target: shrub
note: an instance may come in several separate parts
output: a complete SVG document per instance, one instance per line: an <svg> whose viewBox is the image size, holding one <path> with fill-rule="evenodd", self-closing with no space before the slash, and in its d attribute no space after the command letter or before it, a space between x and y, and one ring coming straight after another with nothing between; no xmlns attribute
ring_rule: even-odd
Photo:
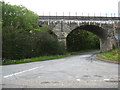
<svg viewBox="0 0 120 90"><path fill-rule="evenodd" d="M11 31L7 33L3 32L3 58L10 59L18 59L27 58L41 56L52 55L63 54L65 53L65 49L64 49L63 45L58 42L57 38L56 38L52 35L47 32L49 31L32 31L32 33L31 33L27 31L17 32L17 30L13 30L15 31Z"/></svg>

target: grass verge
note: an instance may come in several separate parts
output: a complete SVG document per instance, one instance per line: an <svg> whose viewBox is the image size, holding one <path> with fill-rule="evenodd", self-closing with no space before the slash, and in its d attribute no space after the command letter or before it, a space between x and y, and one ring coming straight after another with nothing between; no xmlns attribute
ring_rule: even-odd
<svg viewBox="0 0 120 90"><path fill-rule="evenodd" d="M7 60L4 62L2 62L2 65L7 65L14 64L27 63L31 62L40 61L51 60L61 58L70 56L79 54L87 52L96 51L98 50L96 49L93 49L89 50L84 50L76 52L70 52L64 55L60 55L50 56L42 56L34 58L23 59L17 60Z"/></svg>
<svg viewBox="0 0 120 90"><path fill-rule="evenodd" d="M7 60L7 61L2 63L2 65L16 64L25 63L39 61L50 60L64 57L70 56L70 54L66 54L64 55L49 56L42 56L34 58L23 59L17 60Z"/></svg>
<svg viewBox="0 0 120 90"><path fill-rule="evenodd" d="M120 49L112 49L114 50L110 50L106 52L102 53L99 54L102 56L102 58L106 59L110 61L117 61L115 62L120 63Z"/></svg>

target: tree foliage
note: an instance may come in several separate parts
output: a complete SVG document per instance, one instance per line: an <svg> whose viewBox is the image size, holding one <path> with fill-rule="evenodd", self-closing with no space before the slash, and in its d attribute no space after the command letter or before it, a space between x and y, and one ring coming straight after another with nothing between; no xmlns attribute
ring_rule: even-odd
<svg viewBox="0 0 120 90"><path fill-rule="evenodd" d="M98 49L99 47L99 38L94 34L90 32L83 30L75 30L73 31L68 35L67 40L67 45L68 51L78 51L88 49Z"/></svg>
<svg viewBox="0 0 120 90"><path fill-rule="evenodd" d="M0 2L2 3L2 16L3 22L2 20L3 26L4 28L5 26L5 28L10 30L19 29L29 30L33 29L34 26L37 26L37 23L36 22L38 18L38 15L33 12L29 10L23 6L10 5L10 4L4 2Z"/></svg>
<svg viewBox="0 0 120 90"><path fill-rule="evenodd" d="M61 45L60 44L57 39L50 31L46 25L42 25L42 27L40 27L37 25L38 19L38 15L33 12L22 6L11 5L7 3L4 2L0 2L1 3L2 3L2 24L3 28L2 31L3 39L3 45L2 51L3 59L7 60L8 59L17 59L28 58L41 56L46 55L48 55L63 54L65 50L63 46Z"/></svg>

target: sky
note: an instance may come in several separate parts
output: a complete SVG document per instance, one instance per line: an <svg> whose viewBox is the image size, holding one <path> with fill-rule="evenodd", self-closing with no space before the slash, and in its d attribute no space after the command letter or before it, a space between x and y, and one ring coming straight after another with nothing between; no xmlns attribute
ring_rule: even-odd
<svg viewBox="0 0 120 90"><path fill-rule="evenodd" d="M65 15L63 16L72 15L70 16L75 15L73 16L78 15L76 16L84 15L95 16L93 15L100 16L106 16L106 14L107 12L107 15L112 16L110 15L115 16L113 15L117 16L118 14L118 3L120 0L0 0L1 1L9 2L10 4L15 5L22 5L29 9L29 10L33 11L39 15Z"/></svg>

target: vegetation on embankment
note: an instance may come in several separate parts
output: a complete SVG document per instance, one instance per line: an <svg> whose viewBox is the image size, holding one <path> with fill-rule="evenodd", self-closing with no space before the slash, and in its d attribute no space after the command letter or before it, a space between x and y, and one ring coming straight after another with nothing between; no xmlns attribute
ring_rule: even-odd
<svg viewBox="0 0 120 90"><path fill-rule="evenodd" d="M101 56L100 58L103 58L101 59L106 61L107 59L108 63L109 61L112 62L120 63L120 49L112 49L114 50L109 50L109 51L102 53L97 54Z"/></svg>
<svg viewBox="0 0 120 90"><path fill-rule="evenodd" d="M65 49L62 43L59 43L56 37L46 25L38 25L38 18L39 16L33 12L22 6L11 5L7 3L3 2L0 1L1 4L2 2L2 18L3 16L2 24L3 28L2 29L2 41L3 39L2 56L3 60L17 60L21 59L37 57L42 56L61 55L65 54Z"/></svg>
<svg viewBox="0 0 120 90"><path fill-rule="evenodd" d="M2 65L7 65L14 64L27 63L31 62L40 61L51 60L60 58L70 56L70 54L64 54L66 55L62 55L48 56L43 56L32 58L25 59L15 60L8 60L4 62L2 62Z"/></svg>
<svg viewBox="0 0 120 90"><path fill-rule="evenodd" d="M93 49L89 50L84 50L77 52L72 52L62 55L46 56L43 56L31 58L26 59L14 60L3 60L2 65L9 65L14 64L27 63L31 62L40 61L50 60L57 59L70 56L79 54L93 51L96 51L96 49Z"/></svg>

